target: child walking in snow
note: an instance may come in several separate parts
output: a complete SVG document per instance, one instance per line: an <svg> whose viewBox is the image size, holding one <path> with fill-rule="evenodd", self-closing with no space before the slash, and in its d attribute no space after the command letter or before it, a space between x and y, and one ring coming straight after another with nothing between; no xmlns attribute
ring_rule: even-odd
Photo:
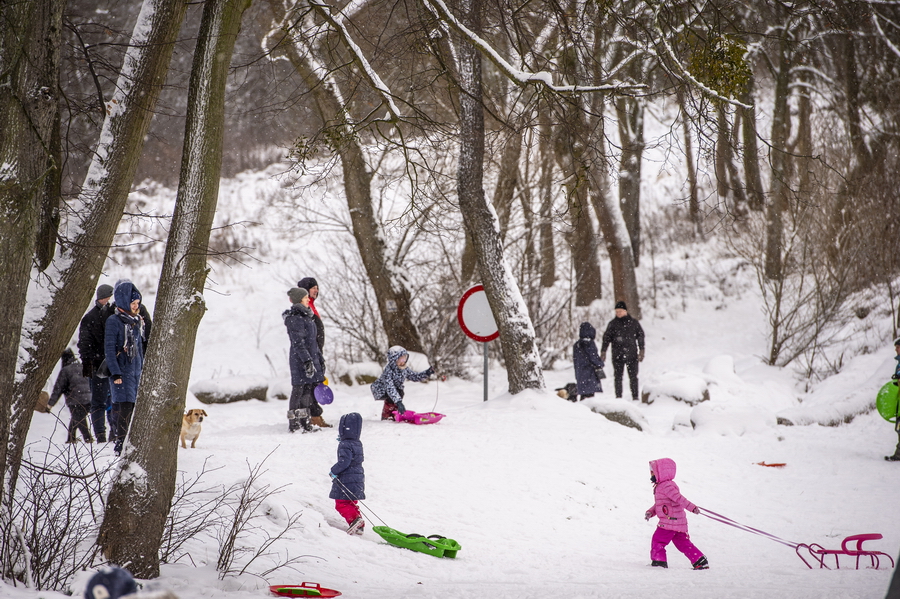
<svg viewBox="0 0 900 599"><path fill-rule="evenodd" d="M660 519L651 541L651 566L667 568L666 546L670 542L689 559L695 570L709 569L708 560L693 544L690 540L685 510L698 514L699 508L681 495L678 485L674 481L676 470L676 463L667 457L649 462L652 482L654 487L655 504L645 512L645 521L656 515Z"/></svg>
<svg viewBox="0 0 900 599"><path fill-rule="evenodd" d="M582 399L593 397L595 393L603 393L601 381L606 376L603 371L605 365L599 356L595 340L596 330L588 321L580 324L579 339L573 346L573 363L575 371L577 388L577 394ZM576 401L579 397L570 397L570 401Z"/></svg>
<svg viewBox="0 0 900 599"><path fill-rule="evenodd" d="M404 396L404 384L407 379L416 382L423 381L433 374L434 370L429 367L426 371L416 372L407 369L408 353L402 346L392 346L387 353L387 363L382 374L370 387L376 401L384 401L381 419L385 420L394 419L394 412L404 413L406 409L402 401Z"/></svg>
<svg viewBox="0 0 900 599"><path fill-rule="evenodd" d="M335 509L349 523L348 534L363 534L364 524L357 502L365 498L365 477L362 463L364 459L362 444L360 440L362 420L360 413L353 412L342 416L339 423L339 443L337 451L337 461L330 471L330 475L333 480L332 487L329 497L335 500Z"/></svg>

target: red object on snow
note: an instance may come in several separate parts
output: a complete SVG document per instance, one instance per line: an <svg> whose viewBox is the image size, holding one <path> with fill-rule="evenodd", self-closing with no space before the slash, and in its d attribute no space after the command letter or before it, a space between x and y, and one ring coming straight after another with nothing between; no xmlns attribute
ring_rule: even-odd
<svg viewBox="0 0 900 599"><path fill-rule="evenodd" d="M786 466L788 464L784 463L767 463L764 461L756 463L756 465L758 465L768 467L782 468Z"/></svg>
<svg viewBox="0 0 900 599"><path fill-rule="evenodd" d="M443 414L432 412L422 413L418 413L408 410L402 413L394 410L394 417L396 422L406 422L418 425L431 424L440 421L444 416Z"/></svg>
<svg viewBox="0 0 900 599"><path fill-rule="evenodd" d="M824 563L828 555L834 555L836 569L840 569L839 556L844 555L856 558L856 569L859 569L860 557L868 557L872 568L878 569L880 564L880 555L890 559L892 569L895 563L891 556L883 552L866 550L862 548L863 542L869 540L878 540L884 537L879 533L869 533L848 536L842 541L841 549L826 549L818 544L799 544L796 550L798 555L811 570L813 568L799 551L805 548L814 560L818 562L820 568L831 569ZM855 543L855 547L847 547L850 543Z"/></svg>
<svg viewBox="0 0 900 599"><path fill-rule="evenodd" d="M269 588L271 593L278 596L291 597L321 597L328 598L340 596L342 593L335 590L322 587L317 583L308 582L304 582L299 585L271 585Z"/></svg>

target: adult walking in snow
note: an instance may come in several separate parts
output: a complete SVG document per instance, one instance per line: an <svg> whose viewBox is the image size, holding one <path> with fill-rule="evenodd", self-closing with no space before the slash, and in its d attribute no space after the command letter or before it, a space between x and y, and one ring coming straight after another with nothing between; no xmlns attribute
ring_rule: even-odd
<svg viewBox="0 0 900 599"><path fill-rule="evenodd" d="M309 307L313 314L313 318L316 329L316 341L321 358L323 375L325 371L324 350L325 335L324 330L324 324L315 305L315 301L318 297L319 289L316 279L310 277L306 277L298 281L297 288L304 289L309 293ZM313 402L310 408L310 419L311 423L317 426L331 428L332 426L325 421L323 417L323 410L317 402Z"/></svg>
<svg viewBox="0 0 900 599"><path fill-rule="evenodd" d="M638 363L644 359L644 332L639 322L627 313L627 307L624 301L618 301L615 305L615 318L609 322L603 336L601 351L601 358L605 363L607 347L612 346L612 360L614 372L614 388L617 399L622 397L622 382L624 371L627 367L630 384L632 400L638 401Z"/></svg>
<svg viewBox="0 0 900 599"><path fill-rule="evenodd" d="M894 341L894 347L896 355L895 359L897 363L894 374L892 376L894 386L900 386L900 337ZM897 417L895 423L895 430L898 434L898 442L894 454L889 456L885 456L885 460L890 461L900 461L900 417Z"/></svg>
<svg viewBox="0 0 900 599"><path fill-rule="evenodd" d="M573 360L576 378L577 392L581 399L593 397L595 393L602 392L601 379L606 377L603 371L604 363L599 356L595 340L596 330L588 321L580 324L579 339L573 346Z"/></svg>
<svg viewBox="0 0 900 599"><path fill-rule="evenodd" d="M68 348L61 354L62 368L55 383L47 405L51 408L58 402L61 395L65 395L65 403L69 410L70 414L67 443L77 443L77 436L76 431L80 430L84 441L94 443L87 423L88 413L91 406L91 389L90 380L83 376L82 365L76 358L72 350Z"/></svg>
<svg viewBox="0 0 900 599"><path fill-rule="evenodd" d="M111 285L102 284L97 288L94 306L83 317L79 327L78 348L83 370L83 376L88 378L91 392L90 411L91 424L97 441L104 444L107 440L107 417L110 406L110 388L108 379L97 376L99 367L105 356L105 322L114 309L110 304L114 289Z"/></svg>
<svg viewBox="0 0 900 599"><path fill-rule="evenodd" d="M290 342L289 362L291 374L292 389L287 416L289 421L289 432L300 430L305 433L319 430L310 424L311 410L319 406L314 398L314 388L324 380L324 366L316 339L316 330L312 311L309 307L309 295L307 290L302 288L291 288L287 294L292 306L282 314Z"/></svg>
<svg viewBox="0 0 900 599"><path fill-rule="evenodd" d="M409 370L407 364L409 355L405 348L398 346L392 346L387 353L387 363L382 374L370 387L375 400L384 402L381 420L387 420L394 419L394 412L404 413L406 409L402 401L404 397L404 384L406 380L417 382L426 380L434 371L430 366L426 371L417 372Z"/></svg>
<svg viewBox="0 0 900 599"><path fill-rule="evenodd" d="M120 455L126 438L134 408L143 367L144 347L144 321L140 314L141 294L130 280L122 280L116 283L114 292L115 312L107 318L105 325L105 355L110 374L109 378L112 406L112 425L111 438L115 443L114 448L116 455Z"/></svg>

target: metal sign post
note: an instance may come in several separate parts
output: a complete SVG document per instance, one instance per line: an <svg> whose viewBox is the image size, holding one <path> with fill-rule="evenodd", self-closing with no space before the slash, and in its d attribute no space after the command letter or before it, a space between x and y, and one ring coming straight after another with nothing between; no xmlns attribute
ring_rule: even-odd
<svg viewBox="0 0 900 599"><path fill-rule="evenodd" d="M470 338L483 344L484 366L483 364L484 401L488 400L488 350L487 343L499 337L499 331L489 305L486 294L482 285L476 285L465 292L459 302L457 313L458 321L463 332Z"/></svg>

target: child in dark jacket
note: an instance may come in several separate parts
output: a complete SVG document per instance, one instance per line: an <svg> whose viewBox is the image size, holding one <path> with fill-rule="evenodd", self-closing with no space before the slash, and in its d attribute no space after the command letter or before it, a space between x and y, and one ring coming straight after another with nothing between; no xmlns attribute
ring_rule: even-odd
<svg viewBox="0 0 900 599"><path fill-rule="evenodd" d="M407 379L416 382L423 381L435 372L430 366L426 371L417 372L409 370L407 366L408 352L402 346L392 346L387 353L387 363L382 374L370 387L376 401L384 401L381 420L389 420L394 418L394 412L404 413L406 409L402 401L404 396L404 383Z"/></svg>
<svg viewBox="0 0 900 599"><path fill-rule="evenodd" d="M651 566L667 568L666 545L670 542L689 559L695 570L708 569L708 560L693 544L690 540L686 515L686 510L696 514L699 513L699 508L681 495L678 485L674 481L676 470L676 463L668 458L650 461L651 481L654 487L655 504L645 512L645 521L656 515L660 519L651 541Z"/></svg>
<svg viewBox="0 0 900 599"><path fill-rule="evenodd" d="M329 472L333 482L329 497L335 500L335 509L349 523L348 534L362 534L365 524L358 506L358 501L365 498L365 476L362 464L364 460L363 447L360 440L362 420L360 413L353 412L342 416L339 423L339 443L337 451L337 461Z"/></svg>
<svg viewBox="0 0 900 599"><path fill-rule="evenodd" d="M58 376L48 402L48 406L52 408L58 401L61 395L65 395L65 403L69 410L70 414L67 443L75 443L77 439L76 432L80 430L85 442L94 443L87 422L87 418L91 403L91 394L90 379L84 377L82 371L82 365L76 358L73 351L68 348L62 354L62 369Z"/></svg>
<svg viewBox="0 0 900 599"><path fill-rule="evenodd" d="M605 363L599 356L595 340L596 330L588 321L580 324L579 339L573 346L573 363L576 377L577 393L582 399L593 397L594 393L603 392L600 380L606 376L603 370ZM570 401L576 401L577 397L570 397Z"/></svg>

